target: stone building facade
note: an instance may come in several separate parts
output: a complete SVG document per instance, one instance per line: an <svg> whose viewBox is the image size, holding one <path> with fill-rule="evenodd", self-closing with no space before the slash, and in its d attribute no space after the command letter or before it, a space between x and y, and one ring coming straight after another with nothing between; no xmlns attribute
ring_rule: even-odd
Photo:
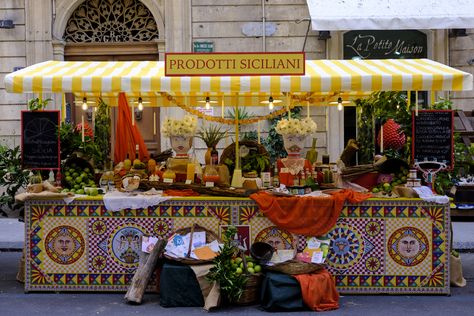
<svg viewBox="0 0 474 316"><path fill-rule="evenodd" d="M191 52L196 42L212 42L213 52L268 52L305 51L307 59L342 59L342 37L345 32L331 32L331 39L320 39L319 32L311 30L309 23L309 11L305 0L88 0L1 0L0 5L0 20L13 20L14 28L0 29L0 142L11 146L19 144L20 122L20 111L26 109L27 100L33 95L10 94L5 91L3 78L17 68L52 59L59 60L140 60L147 59L164 60L164 52ZM468 72L474 72L474 32L467 30L467 36L448 38L448 30L425 30L428 40L428 57L435 60ZM320 152L338 155L343 147L343 132L344 120L343 113L332 107L315 107L310 110L312 116L318 124L318 145ZM473 91L450 94L459 109L472 110ZM158 110L161 119L177 110L168 108ZM61 96L52 95L56 102L52 107L59 108ZM166 140L157 138L156 143L166 148ZM91 8L95 8L96 15L89 14ZM195 147L205 147L198 142ZM256 110L255 115L264 109Z"/></svg>

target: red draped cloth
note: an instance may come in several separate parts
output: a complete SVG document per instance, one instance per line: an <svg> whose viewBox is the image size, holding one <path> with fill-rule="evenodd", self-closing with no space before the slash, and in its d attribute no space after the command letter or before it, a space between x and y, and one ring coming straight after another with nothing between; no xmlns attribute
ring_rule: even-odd
<svg viewBox="0 0 474 316"><path fill-rule="evenodd" d="M135 159L135 152L136 144L139 144L139 158L143 161L145 157L149 157L149 153L137 125L132 125L131 112L125 93L121 92L118 99L118 116L116 128L115 146L114 153L114 161L117 163L124 160L128 152L130 160Z"/></svg>
<svg viewBox="0 0 474 316"><path fill-rule="evenodd" d="M330 273L326 269L322 269L310 274L293 275L300 284L302 292L302 297L305 304L314 311L327 311L337 309L339 308L339 294L336 288L335 283Z"/></svg>
<svg viewBox="0 0 474 316"><path fill-rule="evenodd" d="M275 225L292 233L309 236L320 236L326 234L335 224L342 210L345 201L347 200L352 203L359 203L372 196L370 193L361 193L350 190L341 190L330 194L332 195L328 197L299 197L295 196L289 197L274 196L266 192L261 192L255 193L250 196L257 204L264 215L272 221Z"/></svg>

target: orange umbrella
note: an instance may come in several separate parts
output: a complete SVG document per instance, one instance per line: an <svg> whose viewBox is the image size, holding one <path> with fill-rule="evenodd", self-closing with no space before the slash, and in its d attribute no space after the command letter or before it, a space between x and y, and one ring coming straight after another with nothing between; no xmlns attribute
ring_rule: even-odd
<svg viewBox="0 0 474 316"><path fill-rule="evenodd" d="M132 125L131 113L125 93L121 92L118 99L118 116L116 128L115 148L114 155L114 161L117 162L123 161L126 157L127 152L132 161L135 156L135 150L137 143L139 146L139 157L141 161L145 157L149 157L149 153L137 125Z"/></svg>

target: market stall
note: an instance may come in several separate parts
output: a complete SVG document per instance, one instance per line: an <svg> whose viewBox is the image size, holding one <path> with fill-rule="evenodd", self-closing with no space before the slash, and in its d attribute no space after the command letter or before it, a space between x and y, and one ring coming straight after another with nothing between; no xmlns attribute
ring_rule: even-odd
<svg viewBox="0 0 474 316"><path fill-rule="evenodd" d="M26 200L26 291L62 291L73 290L98 291L125 290L137 265L136 242L141 234L168 237L173 230L197 223L216 232L224 225L238 225L249 242L264 241L285 248L305 248L306 238L277 226L268 219L254 201L246 198L210 197L173 198L142 209L128 209L112 212L106 209L101 198L77 199L68 204L61 199ZM156 105L177 106L201 118L229 125L235 122L221 117L211 117L196 111L188 105L191 99L209 95L220 97L222 104L229 102L237 107L243 95L267 100L269 96L284 96L284 108L276 111L286 112L298 103L307 106L318 105L332 97L346 96L351 92L366 91L471 90L473 85L471 75L430 60L321 60L305 61L305 75L201 76L165 76L165 62L64 62L50 61L34 65L6 76L5 80L7 91L19 93L70 92L84 94L124 92L134 96L151 94L157 99ZM331 242L327 263L341 293L416 293L449 294L449 264L450 242L449 205L427 202L420 199L371 199L355 204L346 201L334 226L328 233ZM248 119L237 124L254 123L266 117Z"/></svg>

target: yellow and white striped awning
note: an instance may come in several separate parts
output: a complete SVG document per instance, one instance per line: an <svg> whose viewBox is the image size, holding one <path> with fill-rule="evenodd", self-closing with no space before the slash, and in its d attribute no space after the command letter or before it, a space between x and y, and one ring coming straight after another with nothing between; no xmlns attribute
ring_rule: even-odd
<svg viewBox="0 0 474 316"><path fill-rule="evenodd" d="M8 92L21 93L65 92L82 93L112 93L125 92L131 94L164 92L177 95L223 94L262 93L298 93L356 91L403 91L430 90L434 91L447 90L471 90L473 85L472 75L428 59L390 59L386 60L306 60L306 74L302 76L237 76L165 77L163 61L110 62L78 62L48 61L36 64L10 74L5 77L5 87Z"/></svg>

